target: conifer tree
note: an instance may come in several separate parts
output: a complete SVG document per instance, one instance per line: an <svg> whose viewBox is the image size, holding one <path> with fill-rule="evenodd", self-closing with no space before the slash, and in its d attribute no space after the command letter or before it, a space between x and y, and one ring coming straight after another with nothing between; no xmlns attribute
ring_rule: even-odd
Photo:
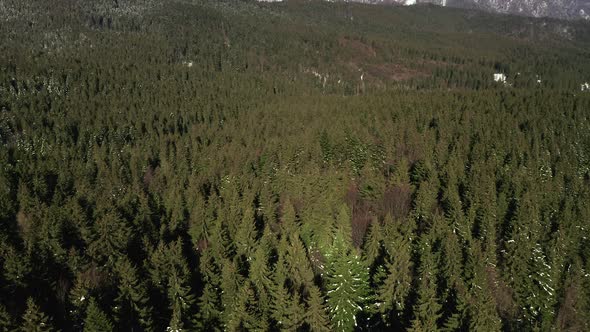
<svg viewBox="0 0 590 332"><path fill-rule="evenodd" d="M286 264L284 261L283 255L279 255L278 259L273 272L273 280L271 312L271 316L278 328L281 328L288 319L289 296L289 292L285 284L287 280L287 271Z"/></svg>
<svg viewBox="0 0 590 332"><path fill-rule="evenodd" d="M393 240L391 255L386 258L385 267L386 276L378 290L377 300L379 304L379 311L384 314L393 310L400 313L405 309L406 298L411 290L411 270L412 266L410 249L412 244L406 239L400 236Z"/></svg>
<svg viewBox="0 0 590 332"><path fill-rule="evenodd" d="M251 208L247 207L244 212L241 222L238 227L235 240L236 250L237 255L243 255L248 259L246 260L251 260L257 238L254 214Z"/></svg>
<svg viewBox="0 0 590 332"><path fill-rule="evenodd" d="M283 204L282 215L280 220L281 224L282 234L290 234L293 232L298 230L299 226L296 219L296 212L291 202L288 198Z"/></svg>
<svg viewBox="0 0 590 332"><path fill-rule="evenodd" d="M367 237L367 241L364 242L363 251L365 259L367 262L368 266L372 267L377 259L381 254L383 236L382 232L383 232L381 225L378 220L373 220L370 226Z"/></svg>
<svg viewBox="0 0 590 332"><path fill-rule="evenodd" d="M362 311L364 305L367 301L369 296L369 276L367 268L361 260L360 256L351 248L351 239L347 237L347 241L341 229L339 230L335 237L333 245L329 252L328 258L329 262L328 274L326 278L326 287L328 291L328 303L333 328L337 331L352 331L357 325L356 315Z"/></svg>
<svg viewBox="0 0 590 332"><path fill-rule="evenodd" d="M288 303L286 320L281 323L285 331L295 331L299 330L304 322L305 316L305 309L299 298L299 293L295 292L289 299Z"/></svg>
<svg viewBox="0 0 590 332"><path fill-rule="evenodd" d="M84 332L106 332L113 331L113 325L107 316L99 307L94 299L95 298L90 298L86 313L86 317L84 323Z"/></svg>
<svg viewBox="0 0 590 332"><path fill-rule="evenodd" d="M1 303L0 306L0 331L3 332L7 332L14 331L14 323L11 316L10 315L6 310L6 309Z"/></svg>
<svg viewBox="0 0 590 332"><path fill-rule="evenodd" d="M429 239L422 239L420 246L421 256L420 277L418 287L418 298L413 311L415 316L411 323L410 331L438 331L438 324L437 322L441 315L440 311L442 307L439 302L437 295L437 283L436 279L437 273L437 265L435 259L430 243Z"/></svg>
<svg viewBox="0 0 590 332"><path fill-rule="evenodd" d="M51 324L50 318L45 315L35 303L32 298L28 298L27 303L27 308L23 316L23 321L20 330L24 332L49 332L54 330Z"/></svg>
<svg viewBox="0 0 590 332"><path fill-rule="evenodd" d="M190 322L190 318L189 314L191 313L193 302L194 304L194 298L189 287L184 280L181 279L177 272L174 269L169 279L168 292L168 298L170 302L170 308L172 312L172 317L169 324L170 329L174 331L179 331L189 327Z"/></svg>
<svg viewBox="0 0 590 332"><path fill-rule="evenodd" d="M235 303L240 291L243 281L238 272L234 262L227 260L222 265L220 289L221 294L222 316L222 320L224 327L227 327L232 319Z"/></svg>
<svg viewBox="0 0 590 332"><path fill-rule="evenodd" d="M198 300L198 311L194 317L193 325L200 331L204 331L209 328L219 326L221 317L220 282L220 274L210 254L210 249L208 249L203 251L200 259L200 269L204 288L201 295Z"/></svg>
<svg viewBox="0 0 590 332"><path fill-rule="evenodd" d="M448 318L445 321L441 330L445 332L450 332L461 331L466 330L466 322L468 314L464 300L468 295L462 294L455 294L455 307Z"/></svg>
<svg viewBox="0 0 590 332"><path fill-rule="evenodd" d="M305 318L305 322L309 325L310 330L314 332L327 332L331 331L330 321L327 312L327 308L324 302L323 297L319 289L315 285L309 288L307 300L307 306Z"/></svg>
<svg viewBox="0 0 590 332"><path fill-rule="evenodd" d="M126 254L126 251L132 234L131 230L122 218L116 212L109 212L98 219L95 225L94 236L93 242L89 244L89 250L92 256L93 256L100 261L114 264L118 258Z"/></svg>
<svg viewBox="0 0 590 332"><path fill-rule="evenodd" d="M412 243L411 241L412 235L410 229L402 230L399 223L394 222L390 214L387 214L384 222L385 226L384 238L385 260L382 270L383 274L376 282L377 289L376 302L378 310L386 320L385 324L389 324L389 313L395 313L399 316L405 309L406 299L411 289L413 264L411 254ZM405 226L409 221L403 223Z"/></svg>
<svg viewBox="0 0 590 332"><path fill-rule="evenodd" d="M289 268L289 275L296 285L300 286L301 285L308 286L313 284L313 279L314 275L309 262L306 252L306 250L297 232L290 234L289 239L290 239L289 244L287 247L286 262Z"/></svg>
<svg viewBox="0 0 590 332"><path fill-rule="evenodd" d="M489 284L485 267L485 263L482 252L479 248L480 244L476 242L471 247L470 256L467 265L471 265L466 269L473 270L473 274L469 283L470 287L469 291L470 295L467 307L469 314L469 329L474 330L500 331L502 327L501 320L498 314L495 301L490 290Z"/></svg>
<svg viewBox="0 0 590 332"><path fill-rule="evenodd" d="M261 318L258 314L257 304L254 296L254 292L249 281L247 281L241 288L235 302L232 306L232 313L227 324L227 329L230 331L239 331L243 329L250 331L261 330L267 330L266 322L260 319Z"/></svg>
<svg viewBox="0 0 590 332"><path fill-rule="evenodd" d="M116 312L118 313L116 319L120 327L126 324L134 324L136 320L146 332L152 330L152 309L149 304L149 297L144 283L139 280L137 276L137 271L133 265L126 258L122 258L117 264L117 270L119 277L118 295L116 299L117 306Z"/></svg>
<svg viewBox="0 0 590 332"><path fill-rule="evenodd" d="M270 316L271 308L273 283L272 279L272 272L269 267L270 235L263 235L259 244L255 251L253 259L250 265L250 269L249 278L254 288L262 316L261 319L268 320Z"/></svg>

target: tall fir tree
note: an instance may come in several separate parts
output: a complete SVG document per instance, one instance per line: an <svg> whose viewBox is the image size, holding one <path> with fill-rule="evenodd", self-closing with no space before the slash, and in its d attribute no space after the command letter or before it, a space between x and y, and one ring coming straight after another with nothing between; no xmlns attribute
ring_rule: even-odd
<svg viewBox="0 0 590 332"><path fill-rule="evenodd" d="M14 322L12 318L5 308L1 303L0 306L0 331L3 332L9 332L14 331Z"/></svg>
<svg viewBox="0 0 590 332"><path fill-rule="evenodd" d="M327 332L331 331L331 327L329 317L327 311L327 307L325 303L324 298L320 291L319 287L315 286L310 287L308 292L306 313L305 317L305 321L309 327L310 330L314 332Z"/></svg>
<svg viewBox="0 0 590 332"><path fill-rule="evenodd" d="M51 323L51 319L43 313L39 307L37 306L32 298L28 298L27 303L27 307L25 312L23 316L23 320L21 324L20 330L24 332L49 332L54 331L53 327Z"/></svg>
<svg viewBox="0 0 590 332"><path fill-rule="evenodd" d="M198 311L194 317L194 325L196 329L203 331L210 327L219 325L221 317L221 311L220 288L221 276L211 254L210 253L211 249L205 249L201 254L199 266L204 287L197 303Z"/></svg>
<svg viewBox="0 0 590 332"><path fill-rule="evenodd" d="M370 294L368 269L365 265L361 258L352 247L349 235L344 235L342 230L339 230L336 235L334 241L327 258L329 263L328 268L328 274L326 277L327 301L333 328L337 331L353 331L358 324L357 319L357 315L362 311L365 304L369 299Z"/></svg>
<svg viewBox="0 0 590 332"><path fill-rule="evenodd" d="M124 258L117 263L116 269L119 277L118 294L116 300L117 306L115 311L117 314L116 320L119 327L126 326L132 327L137 322L144 331L153 331L152 313L153 311L149 303L150 299L145 284L139 280L137 270L128 259Z"/></svg>
<svg viewBox="0 0 590 332"><path fill-rule="evenodd" d="M106 314L101 310L94 299L95 298L90 298L86 313L86 317L84 321L84 332L109 332L114 330L113 325Z"/></svg>
<svg viewBox="0 0 590 332"><path fill-rule="evenodd" d="M441 311L442 307L437 296L437 266L434 254L429 240L423 237L419 244L419 249L421 253L418 288L417 294L418 298L413 310L414 314L414 318L411 323L410 331L438 331L438 320L441 316Z"/></svg>
<svg viewBox="0 0 590 332"><path fill-rule="evenodd" d="M172 315L169 325L170 329L174 331L179 331L190 328L190 315L192 312L192 307L194 303L194 297L188 284L187 281L183 280L174 269L169 279L168 292L168 297L172 314Z"/></svg>

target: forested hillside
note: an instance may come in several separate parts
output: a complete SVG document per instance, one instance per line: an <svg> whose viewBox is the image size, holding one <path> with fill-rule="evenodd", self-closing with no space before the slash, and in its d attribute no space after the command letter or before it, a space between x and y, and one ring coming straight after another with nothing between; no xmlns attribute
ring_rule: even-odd
<svg viewBox="0 0 590 332"><path fill-rule="evenodd" d="M479 12L427 6L391 7L306 1L265 4L254 1L58 0L0 1L0 331L533 331L590 331L590 83L590 24L492 15Z"/></svg>

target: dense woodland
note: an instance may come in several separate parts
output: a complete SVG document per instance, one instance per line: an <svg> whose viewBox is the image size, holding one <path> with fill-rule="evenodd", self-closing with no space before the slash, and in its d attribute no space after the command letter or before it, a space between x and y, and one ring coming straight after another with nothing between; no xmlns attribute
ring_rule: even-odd
<svg viewBox="0 0 590 332"><path fill-rule="evenodd" d="M590 92L580 85L590 80L590 24L506 16L428 6L388 7L302 1L268 4L245 1L56 0L0 1L0 331L472 331L590 331ZM494 73L506 74L506 83L493 81Z"/></svg>

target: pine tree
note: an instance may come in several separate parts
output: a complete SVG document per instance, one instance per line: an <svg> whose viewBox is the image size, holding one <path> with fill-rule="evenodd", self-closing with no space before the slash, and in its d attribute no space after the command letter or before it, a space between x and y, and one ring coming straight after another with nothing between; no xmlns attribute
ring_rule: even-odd
<svg viewBox="0 0 590 332"><path fill-rule="evenodd" d="M257 236L254 214L251 207L247 207L244 212L241 222L238 227L235 240L236 250L236 255L244 255L249 262L252 258L252 255L256 244Z"/></svg>
<svg viewBox="0 0 590 332"><path fill-rule="evenodd" d="M296 219L296 212L291 202L288 198L283 204L282 216L280 220L281 224L282 234L290 234L295 231L299 230L299 226Z"/></svg>
<svg viewBox="0 0 590 332"><path fill-rule="evenodd" d="M326 278L326 282L328 293L328 298L327 302L329 309L333 328L337 331L352 331L357 326L356 315L363 310L363 306L367 302L369 295L369 276L367 268L361 260L359 255L351 249L351 240L348 236L346 241L343 234L340 230L336 235L333 245L328 255L329 265L329 272Z"/></svg>
<svg viewBox="0 0 590 332"><path fill-rule="evenodd" d="M480 244L476 242L471 245L470 256L466 265L471 265L466 269L473 270L473 276L469 282L470 288L470 299L467 304L467 310L469 314L469 326L470 330L479 331L500 331L502 327L501 320L498 314L495 301L490 290L488 279L485 267L485 262L483 254L479 248Z"/></svg>
<svg viewBox="0 0 590 332"><path fill-rule="evenodd" d="M464 301L467 295L463 294L455 293L455 307L453 311L449 317L445 321L441 330L445 332L449 332L462 331L466 329L465 324L466 319L467 315L466 305Z"/></svg>
<svg viewBox="0 0 590 332"><path fill-rule="evenodd" d="M242 277L238 273L234 262L226 260L221 267L221 281L220 286L222 310L222 320L224 328L227 328L233 318L233 312L236 300L239 295L240 290L243 283Z"/></svg>
<svg viewBox="0 0 590 332"><path fill-rule="evenodd" d="M350 214L350 210L345 204L341 204L340 208L336 217L335 224L335 230L340 233L340 235L345 244L349 244L352 245L352 227Z"/></svg>
<svg viewBox="0 0 590 332"><path fill-rule="evenodd" d="M307 300L307 308L306 312L305 321L309 326L310 330L313 332L327 332L331 331L330 323L327 312L327 308L324 302L324 299L319 289L315 285L309 288Z"/></svg>
<svg viewBox="0 0 590 332"><path fill-rule="evenodd" d="M385 269L387 275L383 283L379 288L378 293L379 312L385 313L391 310L394 310L400 313L404 310L406 298L411 290L411 270L412 264L409 250L410 244L405 241L401 241L398 247L400 250L395 252L392 257L387 259Z"/></svg>
<svg viewBox="0 0 590 332"><path fill-rule="evenodd" d="M230 331L239 331L244 329L250 331L254 331L267 330L266 322L262 321L258 313L257 304L254 297L254 292L251 284L247 281L241 288L237 297L231 309L232 313L226 327Z"/></svg>
<svg viewBox="0 0 590 332"><path fill-rule="evenodd" d="M411 289L413 264L411 259L412 251L411 234L404 234L410 230L399 230L399 223L395 223L389 214L385 218L386 231L384 236L385 260L383 268L383 278L377 278L377 309L382 314L386 324L389 325L389 314L394 313L397 315L401 315L405 309L406 299L409 294Z"/></svg>
<svg viewBox="0 0 590 332"><path fill-rule="evenodd" d="M116 299L117 306L115 311L119 314L116 317L119 327L135 324L136 319L145 331L150 331L153 329L152 324L152 309L149 304L149 297L144 283L140 282L136 268L131 263L128 259L124 258L119 260L116 267L119 276L118 295Z"/></svg>
<svg viewBox="0 0 590 332"><path fill-rule="evenodd" d="M170 308L172 312L172 317L170 321L169 326L172 331L181 331L184 329L189 327L191 309L194 302L194 297L191 293L190 288L174 269L169 279L168 292L168 298L170 302Z"/></svg>
<svg viewBox="0 0 590 332"><path fill-rule="evenodd" d="M437 266L434 255L431 250L431 246L428 239L423 239L420 244L421 258L420 275L418 293L418 299L413 311L415 316L411 323L411 327L410 331L438 331L438 326L437 322L441 315L440 312L442 308L437 297L437 285L436 281L437 271Z"/></svg>
<svg viewBox="0 0 590 332"><path fill-rule="evenodd" d="M282 328L285 321L287 321L288 314L287 310L289 305L289 292L285 285L287 278L287 271L286 264L284 261L283 255L279 255L278 260L275 266L273 273L272 301L271 308L271 318L276 322L277 328Z"/></svg>
<svg viewBox="0 0 590 332"><path fill-rule="evenodd" d="M415 194L415 198L413 202L413 209L412 214L413 218L416 222L420 229L426 229L430 227L432 222L432 211L437 202L437 188L435 184L431 181L422 182L418 188Z"/></svg>
<svg viewBox="0 0 590 332"><path fill-rule="evenodd" d="M69 301L72 307L71 308L70 313L74 321L73 326L74 327L81 330L83 326L83 320L85 319L86 311L88 303L87 299L90 297L91 286L89 280L84 277L82 273L78 273L76 276L76 279L72 288L69 295Z"/></svg>
<svg viewBox="0 0 590 332"><path fill-rule="evenodd" d="M286 261L289 268L289 275L295 284L299 286L301 285L308 286L313 284L313 279L314 275L307 256L306 250L296 231L289 236L290 241L290 245L287 246Z"/></svg>
<svg viewBox="0 0 590 332"><path fill-rule="evenodd" d="M209 252L211 250L205 250L200 257L200 268L204 287L203 292L198 301L198 306L199 310L194 319L194 325L199 331L204 331L212 327L218 326L221 318L221 302L219 294L221 277L220 276Z"/></svg>
<svg viewBox="0 0 590 332"><path fill-rule="evenodd" d="M299 298L299 294L295 292L290 298L288 302L287 313L286 319L282 323L283 329L286 331L298 331L304 322L305 316L305 310Z"/></svg>
<svg viewBox="0 0 590 332"><path fill-rule="evenodd" d="M23 321L20 330L24 332L49 332L54 330L51 324L51 319L46 316L35 303L32 298L28 298L27 303L27 308L23 316Z"/></svg>
<svg viewBox="0 0 590 332"><path fill-rule="evenodd" d="M272 272L269 267L270 239L270 235L263 235L260 242L255 251L253 259L250 265L250 269L249 278L253 285L261 312L261 319L268 321L270 319L272 296L273 283L272 279Z"/></svg>
<svg viewBox="0 0 590 332"><path fill-rule="evenodd" d="M11 316L10 315L6 310L6 309L1 303L0 305L0 332L7 332L14 331L14 323Z"/></svg>
<svg viewBox="0 0 590 332"><path fill-rule="evenodd" d="M91 255L101 262L106 262L110 264L114 264L118 258L125 255L132 233L130 228L122 218L116 212L110 212L99 218L95 224L94 239L89 245L88 249Z"/></svg>
<svg viewBox="0 0 590 332"><path fill-rule="evenodd" d="M107 316L98 306L94 298L90 298L86 313L86 317L84 323L84 332L106 332L113 331L113 325Z"/></svg>
<svg viewBox="0 0 590 332"><path fill-rule="evenodd" d="M381 225L378 220L373 220L370 226L367 237L367 241L365 241L363 248L364 257L367 262L368 266L372 267L377 259L381 254L383 236L382 232L383 232Z"/></svg>

